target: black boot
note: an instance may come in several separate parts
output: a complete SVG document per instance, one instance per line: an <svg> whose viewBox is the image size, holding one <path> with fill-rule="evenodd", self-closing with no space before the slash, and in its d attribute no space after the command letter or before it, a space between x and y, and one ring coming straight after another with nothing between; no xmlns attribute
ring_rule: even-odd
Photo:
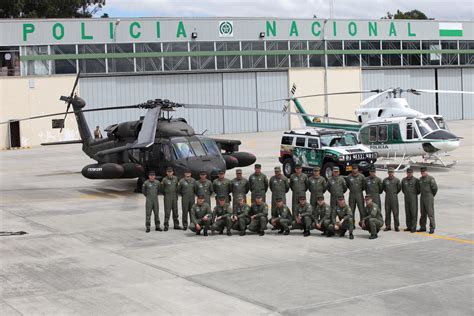
<svg viewBox="0 0 474 316"><path fill-rule="evenodd" d="M160 226L156 226L155 231L162 231L162 228Z"/></svg>
<svg viewBox="0 0 474 316"><path fill-rule="evenodd" d="M309 230L305 230L303 234L304 237L308 237L310 235L310 231Z"/></svg>
<svg viewBox="0 0 474 316"><path fill-rule="evenodd" d="M435 229L434 228L430 228L429 233L429 234L433 234L435 231Z"/></svg>
<svg viewBox="0 0 474 316"><path fill-rule="evenodd" d="M377 234L373 234L368 238L370 239L374 239L378 238Z"/></svg>
<svg viewBox="0 0 474 316"><path fill-rule="evenodd" d="M354 237L353 233L350 233L349 235L349 239L352 239L350 240L354 239Z"/></svg>
<svg viewBox="0 0 474 316"><path fill-rule="evenodd" d="M148 226L146 229L146 233L149 233L150 232L150 228Z"/></svg>
<svg viewBox="0 0 474 316"><path fill-rule="evenodd" d="M204 228L203 236L204 234L204 236L208 236L208 229L206 228Z"/></svg>
<svg viewBox="0 0 474 316"><path fill-rule="evenodd" d="M222 235L223 234L223 230L220 230L219 233L219 235Z"/></svg>
<svg viewBox="0 0 474 316"><path fill-rule="evenodd" d="M176 230L182 230L182 227L178 224L176 225L175 223L174 228Z"/></svg>
<svg viewBox="0 0 474 316"><path fill-rule="evenodd" d="M264 236L265 232L263 230L259 232L259 236Z"/></svg>
<svg viewBox="0 0 474 316"><path fill-rule="evenodd" d="M240 236L245 236L246 234L245 230L240 231L240 235L239 233Z"/></svg>
<svg viewBox="0 0 474 316"><path fill-rule="evenodd" d="M289 235L290 231L291 230L288 229L284 230L283 235Z"/></svg>
<svg viewBox="0 0 474 316"><path fill-rule="evenodd" d="M232 234L230 230L227 230L227 236L232 236Z"/></svg>
<svg viewBox="0 0 474 316"><path fill-rule="evenodd" d="M284 233L284 229L282 227L278 233L279 234L283 234Z"/></svg>
<svg viewBox="0 0 474 316"><path fill-rule="evenodd" d="M188 227L187 225L183 225L183 231L185 231L189 228Z"/></svg>
<svg viewBox="0 0 474 316"><path fill-rule="evenodd" d="M391 229L391 227L386 227L385 226L384 231L390 231Z"/></svg>
<svg viewBox="0 0 474 316"><path fill-rule="evenodd" d="M168 231L169 227L168 226L164 226L164 231Z"/></svg>
<svg viewBox="0 0 474 316"><path fill-rule="evenodd" d="M395 232L399 232L400 230L398 226L395 227Z"/></svg>

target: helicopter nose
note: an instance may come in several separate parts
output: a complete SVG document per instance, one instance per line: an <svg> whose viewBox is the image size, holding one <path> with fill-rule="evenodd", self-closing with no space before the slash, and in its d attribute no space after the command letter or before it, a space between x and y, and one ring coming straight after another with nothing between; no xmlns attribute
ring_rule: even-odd
<svg viewBox="0 0 474 316"><path fill-rule="evenodd" d="M460 143L459 140L453 140L449 141L446 141L442 142L432 143L432 145L438 149L443 152L449 152L454 150L459 147Z"/></svg>

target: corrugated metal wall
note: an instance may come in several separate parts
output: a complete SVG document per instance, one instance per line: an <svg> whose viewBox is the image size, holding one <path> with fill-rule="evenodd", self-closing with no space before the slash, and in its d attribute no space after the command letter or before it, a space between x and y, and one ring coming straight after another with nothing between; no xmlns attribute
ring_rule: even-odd
<svg viewBox="0 0 474 316"><path fill-rule="evenodd" d="M474 95L470 94L463 94L463 119L474 119ZM474 68L462 68L462 86L464 91L474 91Z"/></svg>
<svg viewBox="0 0 474 316"><path fill-rule="evenodd" d="M97 77L81 78L80 87L81 96L87 101L87 108L128 105L140 103L157 98L168 99L175 102L212 105L229 105L253 107L259 102L288 96L288 77L287 72L247 72L243 73L187 74L107 77ZM272 114L219 109L213 110L179 109L175 115L184 117L195 129L198 134L207 129L209 134L214 134L280 130L289 128L289 122L279 114ZM97 124L102 128L115 123L137 119L146 112L141 110L110 111L87 113L86 117L92 130ZM279 102L272 102L258 105L263 108L281 110L283 103Z"/></svg>
<svg viewBox="0 0 474 316"><path fill-rule="evenodd" d="M443 115L446 120L457 120L462 119L463 115L463 105L462 94L450 94L438 93L439 107L439 114ZM438 90L462 90L462 84L461 69L438 69Z"/></svg>

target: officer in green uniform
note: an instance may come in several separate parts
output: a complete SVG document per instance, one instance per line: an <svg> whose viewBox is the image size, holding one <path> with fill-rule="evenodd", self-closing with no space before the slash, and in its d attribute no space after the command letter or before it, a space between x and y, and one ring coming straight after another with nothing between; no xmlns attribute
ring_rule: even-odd
<svg viewBox="0 0 474 316"><path fill-rule="evenodd" d="M245 197L241 195L236 197L237 203L233 210L233 215L231 216L232 228L240 231L240 236L244 236L246 233L247 225L249 225L251 220L250 219L250 208L246 202Z"/></svg>
<svg viewBox="0 0 474 316"><path fill-rule="evenodd" d="M306 237L310 235L310 231L313 223L313 209L310 204L306 202L306 196L300 196L298 200L298 204L296 207L294 215L295 220L292 225L294 229L295 228L303 229L303 236Z"/></svg>
<svg viewBox="0 0 474 316"><path fill-rule="evenodd" d="M200 235L202 229L203 230L204 236L208 236L208 231L211 225L212 213L211 208L209 204L205 202L205 196L201 194L198 194L196 203L192 206L190 214L191 214L191 223L190 227L189 227L191 231L196 233L196 235Z"/></svg>
<svg viewBox="0 0 474 316"><path fill-rule="evenodd" d="M376 168L372 166L369 170L369 176L365 178L365 188L366 194L369 194L372 198L373 202L378 205L381 210L381 206L382 207L380 195L383 191L383 185L382 180L378 177L376 175Z"/></svg>
<svg viewBox="0 0 474 316"><path fill-rule="evenodd" d="M328 229L333 236L336 232L342 238L345 234L348 229L349 231L349 239L354 239L353 232L353 220L352 211L350 207L345 203L344 196L340 195L337 199L337 206L333 209L331 223Z"/></svg>
<svg viewBox="0 0 474 316"><path fill-rule="evenodd" d="M217 204L214 208L213 214L212 219L213 217L212 223L213 221L212 228L212 233L217 230L222 235L225 227L227 230L227 235L230 236L232 235L231 230L230 232L232 221L231 223L232 209L226 201L226 197L222 195L217 197Z"/></svg>
<svg viewBox="0 0 474 316"><path fill-rule="evenodd" d="M211 206L211 195L213 192L213 188L212 183L211 181L207 179L207 174L205 171L201 171L200 174L200 178L199 180L195 182L195 194L198 195L203 195L206 203L210 206Z"/></svg>
<svg viewBox="0 0 474 316"><path fill-rule="evenodd" d="M237 169L236 172L236 177L232 180L231 181L231 189L233 201L233 208L235 208L238 203L238 199L237 201L238 196L242 196L245 202L246 200L246 195L249 191L249 184L248 180L243 177L242 174L242 169Z"/></svg>
<svg viewBox="0 0 474 316"><path fill-rule="evenodd" d="M331 223L332 210L330 205L326 204L324 199L324 195L320 195L316 197L317 201L317 204L313 211L314 227L319 230L322 231L321 235L325 235L329 238L332 234L329 230L329 226Z"/></svg>
<svg viewBox="0 0 474 316"><path fill-rule="evenodd" d="M358 165L352 165L352 170L351 174L346 177L345 178L347 186L350 192L349 195L349 205L353 213L353 224L355 224L355 211L357 206L359 213L359 217L361 220L364 216L364 202L363 191L365 188L365 178L359 171Z"/></svg>
<svg viewBox="0 0 474 316"><path fill-rule="evenodd" d="M391 231L391 216L393 213L394 224L394 228L397 233L399 230L399 209L398 194L401 190L401 183L399 179L394 176L394 168L389 166L388 171L388 176L383 181L383 189L385 192L385 226L384 231Z"/></svg>
<svg viewBox="0 0 474 316"><path fill-rule="evenodd" d="M286 205L286 194L289 190L289 183L287 178L283 175L281 171L281 167L278 166L274 168L275 175L271 177L269 183L269 187L272 193L271 208L272 206L272 213L273 215L273 210L276 206L276 201L278 198L282 199L284 205L285 203Z"/></svg>
<svg viewBox="0 0 474 316"><path fill-rule="evenodd" d="M313 210L316 208L317 204L317 197L322 195L326 192L327 186L327 182L325 178L320 175L320 167L316 167L313 169L313 173L311 177L309 177L308 184L308 188L311 194L310 197L310 203L313 208Z"/></svg>
<svg viewBox="0 0 474 316"><path fill-rule="evenodd" d="M292 191L292 210L294 215L299 202L299 196L306 196L306 192L308 189L308 176L302 172L302 166L299 164L295 164L295 173L290 176L290 187Z"/></svg>
<svg viewBox="0 0 474 316"><path fill-rule="evenodd" d="M276 204L274 208L272 208L272 217L269 221L272 226L276 229L279 229L279 234L288 235L290 231L289 227L291 224L293 218L290 210L285 204L281 197L276 197Z"/></svg>
<svg viewBox="0 0 474 316"><path fill-rule="evenodd" d="M158 195L160 191L161 183L156 179L156 175L154 171L150 171L148 175L148 180L145 181L142 187L142 192L146 197L146 233L150 232L150 228L151 216L153 210L155 225L155 231L162 231L160 224L159 212Z"/></svg>
<svg viewBox="0 0 474 316"><path fill-rule="evenodd" d="M173 215L174 229L183 229L179 225L178 213L177 204L178 196L177 191L178 181L177 177L173 174L174 172L172 168L168 167L166 170L166 177L163 178L161 184L164 197L165 218L164 223L164 230L167 231L169 224L169 219L172 210Z"/></svg>
<svg viewBox="0 0 474 316"><path fill-rule="evenodd" d="M346 182L344 178L340 176L340 172L339 167L335 166L333 169L332 176L328 179L327 186L327 190L331 193L330 202L331 209L335 207L337 203L337 197L344 194L347 190L347 186Z"/></svg>
<svg viewBox="0 0 474 316"><path fill-rule="evenodd" d="M420 228L418 231L422 232L426 230L427 217L429 218L430 224L430 228L429 233L433 234L436 228L435 224L434 205L434 198L438 190L438 186L433 176L428 175L427 168L425 167L420 167L421 175L419 180L420 188L420 222L419 220Z"/></svg>
<svg viewBox="0 0 474 316"><path fill-rule="evenodd" d="M213 181L213 191L216 195L216 205L218 196L223 196L225 197L225 201L226 203L230 203L231 182L229 179L225 178L225 171L223 170L219 170L218 174L218 178Z"/></svg>
<svg viewBox="0 0 474 316"><path fill-rule="evenodd" d="M187 230L188 226L188 218L190 214L191 207L193 206L195 199L195 179L191 175L191 170L184 170L184 177L178 182L178 186L177 191L181 195L182 209L182 216L183 230Z"/></svg>
<svg viewBox="0 0 474 316"><path fill-rule="evenodd" d="M402 179L402 191L404 194L405 209L406 219L406 227L405 231L409 231L412 233L416 232L417 219L418 213L418 196L420 193L420 189L419 180L413 176L413 168L408 168L406 172L407 176Z"/></svg>
<svg viewBox="0 0 474 316"><path fill-rule="evenodd" d="M256 196L259 195L262 197L263 202L267 201L266 200L266 193L268 189L268 180L266 175L261 172L261 165L259 164L255 164L255 171L249 178L249 186L251 193L251 198L252 204L254 204L256 200Z"/></svg>
<svg viewBox="0 0 474 316"><path fill-rule="evenodd" d="M264 235L268 220L268 208L267 204L263 201L263 197L259 194L255 196L255 202L250 208L249 214L251 221L248 227L249 230L253 232L258 232L260 236Z"/></svg>
<svg viewBox="0 0 474 316"><path fill-rule="evenodd" d="M373 202L371 195L367 194L365 197L366 204L365 211L366 216L361 219L360 223L361 228L369 231L371 235L370 235L369 239L374 239L378 238L378 233L380 229L383 225L383 219L380 208L377 204Z"/></svg>

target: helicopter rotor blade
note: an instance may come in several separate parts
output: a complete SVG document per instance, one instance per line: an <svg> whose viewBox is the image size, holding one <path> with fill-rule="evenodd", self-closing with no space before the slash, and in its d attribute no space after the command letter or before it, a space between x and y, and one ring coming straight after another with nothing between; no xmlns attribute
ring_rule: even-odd
<svg viewBox="0 0 474 316"><path fill-rule="evenodd" d="M63 119L63 123L61 127L60 132L61 133L64 127L65 122L67 117L72 100L76 88L78 83L81 71L79 70L75 80L71 93L69 99L68 97L67 105L64 117Z"/></svg>
<svg viewBox="0 0 474 316"><path fill-rule="evenodd" d="M417 92L432 93L439 93L456 94L474 94L474 92L470 91L465 91L447 90L438 90L420 89L408 89L405 91L416 94Z"/></svg>
<svg viewBox="0 0 474 316"><path fill-rule="evenodd" d="M147 110L145 117L143 121L142 127L138 135L136 142L132 147L132 149L146 148L154 144L156 133L158 119L161 109L160 107L156 107Z"/></svg>
<svg viewBox="0 0 474 316"><path fill-rule="evenodd" d="M379 92L375 95L373 95L365 99L360 103L360 107L362 107L373 101L381 96L386 94L394 90L391 88L383 91L377 90L381 92Z"/></svg>
<svg viewBox="0 0 474 316"><path fill-rule="evenodd" d="M368 90L348 91L338 92L324 93L318 94L304 95L296 97L284 98L269 100L267 100L259 102L259 104L275 102L276 101L290 101L296 99L325 96L338 95L358 94L367 93L379 93L383 90L377 89L373 90Z"/></svg>

